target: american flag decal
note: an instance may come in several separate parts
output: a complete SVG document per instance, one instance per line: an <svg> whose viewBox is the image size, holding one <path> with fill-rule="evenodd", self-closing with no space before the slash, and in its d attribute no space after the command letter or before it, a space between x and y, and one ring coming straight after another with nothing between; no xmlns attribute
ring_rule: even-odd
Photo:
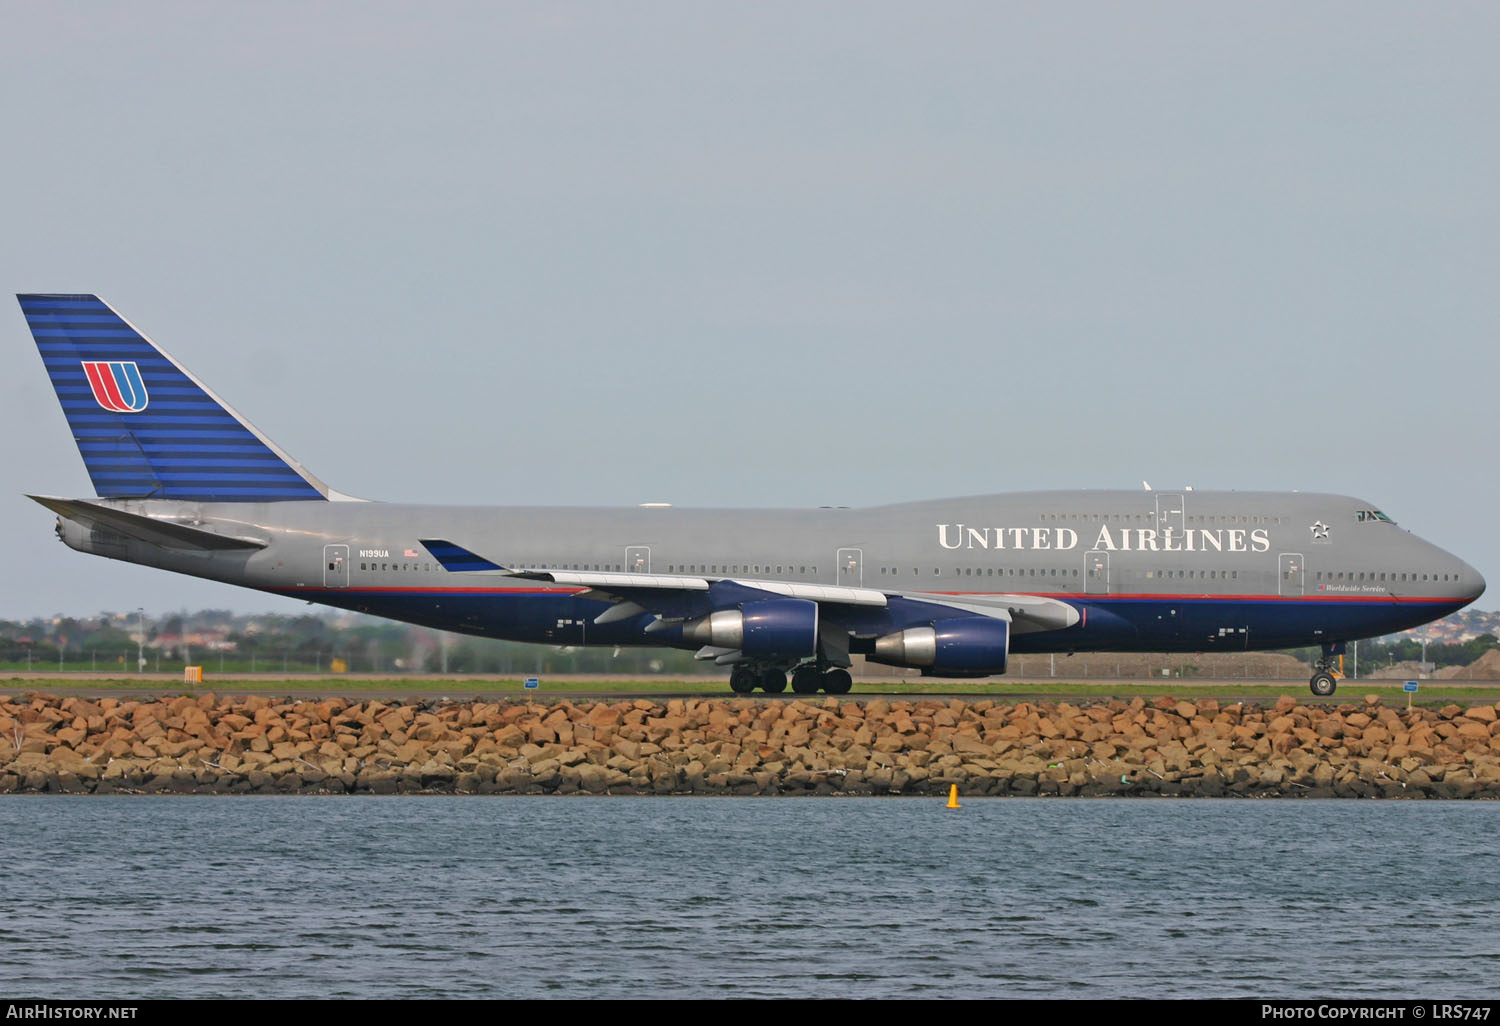
<svg viewBox="0 0 1500 1026"><path fill-rule="evenodd" d="M102 408L117 413L139 413L148 406L148 394L135 361L81 361L94 397Z"/></svg>

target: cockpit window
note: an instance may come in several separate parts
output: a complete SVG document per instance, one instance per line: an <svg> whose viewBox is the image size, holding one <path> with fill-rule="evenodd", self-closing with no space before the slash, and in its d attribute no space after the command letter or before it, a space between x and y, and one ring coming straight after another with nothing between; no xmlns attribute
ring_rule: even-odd
<svg viewBox="0 0 1500 1026"><path fill-rule="evenodd" d="M1378 521L1393 524L1396 522L1379 510L1367 509L1356 510L1356 517L1358 522Z"/></svg>

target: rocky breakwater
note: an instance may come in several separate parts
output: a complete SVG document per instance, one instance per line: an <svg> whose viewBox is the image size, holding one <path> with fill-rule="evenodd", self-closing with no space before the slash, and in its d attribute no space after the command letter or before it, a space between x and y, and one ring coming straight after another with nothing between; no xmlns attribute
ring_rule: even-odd
<svg viewBox="0 0 1500 1026"><path fill-rule="evenodd" d="M610 702L349 702L191 696L154 700L61 698L30 694L0 698L0 792L109 793L346 793L868 795L944 793L955 783L963 795L1119 795L1500 798L1500 719L1491 705L1403 711L1369 697L1359 704L1304 705L1285 695L1273 706L1165 699L1081 703L907 700L630 700Z"/></svg>

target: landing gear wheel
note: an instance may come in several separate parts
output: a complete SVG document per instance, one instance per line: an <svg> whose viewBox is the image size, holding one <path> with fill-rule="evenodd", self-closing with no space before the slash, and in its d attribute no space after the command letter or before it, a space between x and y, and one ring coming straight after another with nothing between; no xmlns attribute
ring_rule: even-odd
<svg viewBox="0 0 1500 1026"><path fill-rule="evenodd" d="M792 690L798 694L812 694L817 692L823 685L822 675L815 666L810 665L799 668L792 673Z"/></svg>
<svg viewBox="0 0 1500 1026"><path fill-rule="evenodd" d="M1310 690L1313 695L1322 697L1332 696L1336 689L1336 680L1332 674L1325 672L1318 672L1313 675L1310 681Z"/></svg>
<svg viewBox="0 0 1500 1026"><path fill-rule="evenodd" d="M757 683L757 675L748 668L737 668L732 671L730 678L730 686L733 692L740 694L747 694L753 691Z"/></svg>
<svg viewBox="0 0 1500 1026"><path fill-rule="evenodd" d="M766 693L779 693L785 690L788 682L785 673L777 669L770 668L763 671L760 676L760 684Z"/></svg>
<svg viewBox="0 0 1500 1026"><path fill-rule="evenodd" d="M846 694L852 689L852 676L846 669L836 668L824 674L824 689L830 694Z"/></svg>

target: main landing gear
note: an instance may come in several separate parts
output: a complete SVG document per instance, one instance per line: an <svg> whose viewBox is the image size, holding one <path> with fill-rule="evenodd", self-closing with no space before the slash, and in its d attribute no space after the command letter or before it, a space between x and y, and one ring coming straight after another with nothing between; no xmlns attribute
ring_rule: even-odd
<svg viewBox="0 0 1500 1026"><path fill-rule="evenodd" d="M848 670L840 667L822 667L814 662L797 667L791 674L791 687L795 694L812 694L821 690L831 694L847 694L852 686L852 678ZM779 693L785 690L788 682L786 672L776 667L737 666L730 675L730 687L736 694L748 694L759 688L768 693Z"/></svg>
<svg viewBox="0 0 1500 1026"><path fill-rule="evenodd" d="M1344 642L1323 645L1323 654L1314 664L1314 672L1310 679L1309 685L1312 694L1319 697L1329 697L1335 693L1338 681L1344 678L1343 666Z"/></svg>

